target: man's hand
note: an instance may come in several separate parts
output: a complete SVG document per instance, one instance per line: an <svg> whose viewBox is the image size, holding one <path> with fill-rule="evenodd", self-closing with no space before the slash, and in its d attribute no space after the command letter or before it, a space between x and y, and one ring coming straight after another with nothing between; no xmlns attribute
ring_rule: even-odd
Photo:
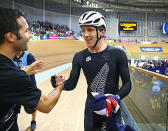
<svg viewBox="0 0 168 131"><path fill-rule="evenodd" d="M22 68L21 69L25 71L27 75L33 75L40 71L44 66L44 63L41 61L36 61L31 64L32 65L26 66Z"/></svg>
<svg viewBox="0 0 168 131"><path fill-rule="evenodd" d="M54 88L60 85L63 85L65 80L65 77L61 74L56 74L55 76L51 76L51 83Z"/></svg>

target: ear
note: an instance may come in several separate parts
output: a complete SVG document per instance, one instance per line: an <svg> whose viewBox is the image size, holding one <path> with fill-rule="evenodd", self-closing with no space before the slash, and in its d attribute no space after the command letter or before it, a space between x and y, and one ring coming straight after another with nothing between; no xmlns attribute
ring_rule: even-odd
<svg viewBox="0 0 168 131"><path fill-rule="evenodd" d="M11 43L12 43L17 40L17 38L16 34L12 33L13 32L9 32L4 35L4 36L7 41Z"/></svg>
<svg viewBox="0 0 168 131"><path fill-rule="evenodd" d="M105 29L103 29L100 33L101 36L104 36L105 32Z"/></svg>

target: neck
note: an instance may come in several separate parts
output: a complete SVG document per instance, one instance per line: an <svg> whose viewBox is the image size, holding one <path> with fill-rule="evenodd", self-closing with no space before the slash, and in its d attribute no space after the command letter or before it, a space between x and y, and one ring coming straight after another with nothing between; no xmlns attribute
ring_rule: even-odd
<svg viewBox="0 0 168 131"><path fill-rule="evenodd" d="M1 54L7 57L12 60L13 60L14 57L16 53L11 46L13 45L9 46L5 46L8 45L3 43L0 47L0 54Z"/></svg>
<svg viewBox="0 0 168 131"><path fill-rule="evenodd" d="M89 52L93 53L97 53L103 51L107 46L107 44L102 41L99 41L99 42L95 48L88 48Z"/></svg>
<svg viewBox="0 0 168 131"><path fill-rule="evenodd" d="M18 58L20 58L23 52L21 51L15 54L17 55L14 55Z"/></svg>

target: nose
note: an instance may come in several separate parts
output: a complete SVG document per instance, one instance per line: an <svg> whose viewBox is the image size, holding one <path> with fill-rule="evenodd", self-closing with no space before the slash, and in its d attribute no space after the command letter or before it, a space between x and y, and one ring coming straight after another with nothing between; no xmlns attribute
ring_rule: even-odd
<svg viewBox="0 0 168 131"><path fill-rule="evenodd" d="M83 35L84 37L89 36L89 33L87 31L83 31Z"/></svg>

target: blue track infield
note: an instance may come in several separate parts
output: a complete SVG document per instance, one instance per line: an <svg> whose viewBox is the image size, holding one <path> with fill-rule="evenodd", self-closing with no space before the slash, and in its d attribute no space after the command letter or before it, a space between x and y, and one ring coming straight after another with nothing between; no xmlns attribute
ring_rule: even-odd
<svg viewBox="0 0 168 131"><path fill-rule="evenodd" d="M43 81L47 79L53 75L54 75L70 67L71 65L72 67L72 63L68 63L63 65L50 69L45 71L37 74L35 76L37 84L38 84Z"/></svg>

